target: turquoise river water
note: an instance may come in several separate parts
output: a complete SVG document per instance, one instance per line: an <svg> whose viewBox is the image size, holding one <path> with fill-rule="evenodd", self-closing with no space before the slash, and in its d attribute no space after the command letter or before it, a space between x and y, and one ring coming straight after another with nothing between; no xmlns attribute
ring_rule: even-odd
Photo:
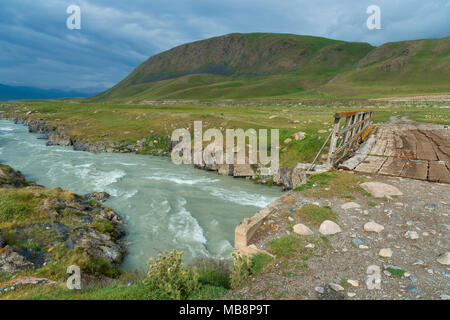
<svg viewBox="0 0 450 320"><path fill-rule="evenodd" d="M146 270L148 258L164 250L178 249L184 251L186 263L202 256L221 258L229 258L233 249L234 229L245 217L249 217L278 197L281 193L280 188L257 185L244 179L235 179L196 169L191 166L178 166L172 163L169 158L130 154L94 154L86 152L75 151L70 147L46 147L46 140L38 140L36 134L29 134L26 126L14 124L12 121L0 120L0 162L19 170L29 179L47 187L60 187L79 194L84 194L96 191L106 191L112 196L105 204L118 212L126 222L128 253L122 268Z"/></svg>

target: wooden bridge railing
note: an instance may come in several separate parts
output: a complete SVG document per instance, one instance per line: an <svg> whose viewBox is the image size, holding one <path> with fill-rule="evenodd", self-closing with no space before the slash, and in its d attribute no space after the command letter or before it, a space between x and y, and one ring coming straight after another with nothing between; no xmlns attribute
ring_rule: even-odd
<svg viewBox="0 0 450 320"><path fill-rule="evenodd" d="M363 110L359 111L346 111L335 114L334 126L330 135L331 139L328 155L327 166L331 168L337 165L341 161L345 159L348 154L358 148L360 143L365 140L374 127L373 122L373 111L367 110Z"/></svg>

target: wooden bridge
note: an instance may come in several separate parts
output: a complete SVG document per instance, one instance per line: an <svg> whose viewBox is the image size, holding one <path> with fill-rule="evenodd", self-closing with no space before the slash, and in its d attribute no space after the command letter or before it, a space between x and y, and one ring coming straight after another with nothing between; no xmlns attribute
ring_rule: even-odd
<svg viewBox="0 0 450 320"><path fill-rule="evenodd" d="M406 120L393 119L390 123L379 125L375 128L373 121L373 112L369 110L348 111L335 114L334 126L332 131L322 147L314 162L327 144L331 138L329 149L327 163L328 168L342 168L364 173L378 174L439 182L450 183L450 130L444 126L417 123L412 121Z"/></svg>

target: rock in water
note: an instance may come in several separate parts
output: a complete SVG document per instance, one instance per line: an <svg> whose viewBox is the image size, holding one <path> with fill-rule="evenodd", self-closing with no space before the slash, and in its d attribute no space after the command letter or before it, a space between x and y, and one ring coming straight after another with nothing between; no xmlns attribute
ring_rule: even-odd
<svg viewBox="0 0 450 320"><path fill-rule="evenodd" d="M369 222L364 225L364 230L367 232L374 232L378 233L384 230L384 227L382 225L378 224L373 221Z"/></svg>
<svg viewBox="0 0 450 320"><path fill-rule="evenodd" d="M362 188L377 198L382 198L386 196L400 196L404 194L397 188L391 185L379 182L365 182L360 185Z"/></svg>
<svg viewBox="0 0 450 320"><path fill-rule="evenodd" d="M107 201L110 197L110 195L108 193L104 192L92 192L94 193L86 194L84 197L84 198L89 200L92 199L102 202Z"/></svg>
<svg viewBox="0 0 450 320"><path fill-rule="evenodd" d="M388 258L392 257L393 251L389 248L384 248L379 251L379 256L386 258Z"/></svg>
<svg viewBox="0 0 450 320"><path fill-rule="evenodd" d="M319 231L319 232L324 235L330 235L338 233L342 231L340 227L334 222L329 220L324 220L320 226Z"/></svg>
<svg viewBox="0 0 450 320"><path fill-rule="evenodd" d="M300 235L312 235L313 233L313 232L310 228L303 224L296 224L295 226L294 224L293 231L296 233Z"/></svg>
<svg viewBox="0 0 450 320"><path fill-rule="evenodd" d="M450 252L446 252L446 253L440 256L437 260L440 264L445 265L450 265Z"/></svg>

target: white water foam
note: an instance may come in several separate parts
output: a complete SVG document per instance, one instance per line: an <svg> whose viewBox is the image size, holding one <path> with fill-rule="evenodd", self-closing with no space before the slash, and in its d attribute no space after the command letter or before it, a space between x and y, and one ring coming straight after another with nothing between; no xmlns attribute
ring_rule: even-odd
<svg viewBox="0 0 450 320"><path fill-rule="evenodd" d="M196 243L206 244L207 241L204 235L203 230L198 223L198 222L184 206L186 204L186 200L184 198L180 198L177 203L178 211L172 214L169 219L169 230L175 234L175 240L180 243L186 244L187 243L198 242Z"/></svg>
<svg viewBox="0 0 450 320"><path fill-rule="evenodd" d="M222 188L212 187L208 186L203 188L202 189L212 195L221 199L231 202L243 205L254 206L259 208L263 208L276 199L276 197L270 197L258 194L251 194L245 191L239 191L237 192L233 190L229 190Z"/></svg>
<svg viewBox="0 0 450 320"><path fill-rule="evenodd" d="M172 182L178 184L183 184L192 185L206 183L211 183L216 182L221 180L217 179L202 178L196 179L190 179L182 177L168 177L152 176L148 176L150 177L145 177L145 179L161 181L167 181Z"/></svg>

